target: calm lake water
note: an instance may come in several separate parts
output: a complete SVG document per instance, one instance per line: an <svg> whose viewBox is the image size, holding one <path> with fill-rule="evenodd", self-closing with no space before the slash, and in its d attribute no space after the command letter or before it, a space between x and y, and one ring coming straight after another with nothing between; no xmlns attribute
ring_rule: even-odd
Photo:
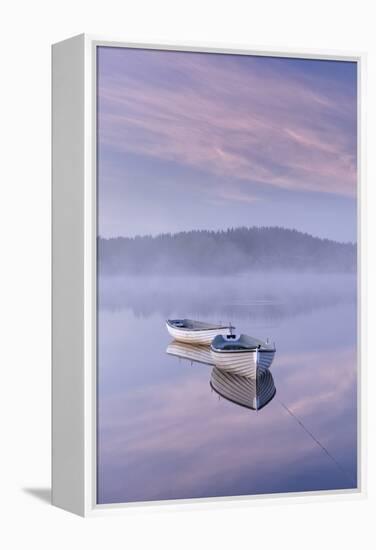
<svg viewBox="0 0 376 550"><path fill-rule="evenodd" d="M134 279L99 277L98 348L98 503L105 503L339 489L356 487L357 449L356 277L339 275L258 274L227 279L193 278L158 279L153 277ZM232 322L240 332L275 341L277 352L270 370L276 390L274 397L261 410L255 411L220 397L210 386L212 367L165 354L171 340L165 328L165 318L186 317L217 322Z"/></svg>

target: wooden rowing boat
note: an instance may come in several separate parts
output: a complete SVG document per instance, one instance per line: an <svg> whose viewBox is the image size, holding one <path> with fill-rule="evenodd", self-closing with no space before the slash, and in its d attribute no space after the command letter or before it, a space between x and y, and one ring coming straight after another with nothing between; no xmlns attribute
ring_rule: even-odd
<svg viewBox="0 0 376 550"><path fill-rule="evenodd" d="M255 378L259 369L264 370L269 368L273 361L275 354L275 345L243 334L239 335L229 334L227 335L219 335L214 338L211 344L211 354L213 362L217 368L237 375Z"/></svg>
<svg viewBox="0 0 376 550"><path fill-rule="evenodd" d="M225 335L234 327L218 324L214 324L187 319L166 320L166 326L169 333L174 339L180 342L201 345L210 345L215 336L220 335Z"/></svg>

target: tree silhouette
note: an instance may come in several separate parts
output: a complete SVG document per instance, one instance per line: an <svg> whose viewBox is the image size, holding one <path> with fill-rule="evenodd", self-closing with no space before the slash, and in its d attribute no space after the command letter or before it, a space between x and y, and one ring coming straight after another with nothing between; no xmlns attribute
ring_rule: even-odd
<svg viewBox="0 0 376 550"><path fill-rule="evenodd" d="M98 250L99 268L102 273L113 274L143 275L147 274L198 275L229 275L258 270L286 270L332 272L355 272L357 249L354 243L341 243L327 239L322 239L294 230L277 227L238 227L219 231L195 230L173 234L169 233L153 236L137 236L133 238L121 237L106 239L98 237Z"/></svg>

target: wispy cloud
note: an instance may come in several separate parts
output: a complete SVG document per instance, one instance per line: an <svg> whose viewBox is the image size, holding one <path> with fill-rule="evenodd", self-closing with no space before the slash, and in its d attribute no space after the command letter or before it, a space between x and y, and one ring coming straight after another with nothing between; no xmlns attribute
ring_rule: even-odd
<svg viewBox="0 0 376 550"><path fill-rule="evenodd" d="M267 59L169 52L126 50L105 51L100 57L99 86L99 139L102 144L116 151L136 153L183 164L213 175L235 178L248 182L256 182L292 190L325 192L351 196L355 194L356 180L356 101L353 82L346 84L331 77L284 69L283 60L270 64Z"/></svg>

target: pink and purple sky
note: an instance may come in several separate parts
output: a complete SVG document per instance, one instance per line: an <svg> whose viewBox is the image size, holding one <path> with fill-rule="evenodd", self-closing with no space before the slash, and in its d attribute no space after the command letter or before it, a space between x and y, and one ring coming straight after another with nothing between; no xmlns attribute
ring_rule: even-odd
<svg viewBox="0 0 376 550"><path fill-rule="evenodd" d="M220 229L239 226L282 226L341 241L356 241L357 121L357 63L330 61L101 47L98 51L98 174L99 234L104 237L141 235L197 229Z"/></svg>

